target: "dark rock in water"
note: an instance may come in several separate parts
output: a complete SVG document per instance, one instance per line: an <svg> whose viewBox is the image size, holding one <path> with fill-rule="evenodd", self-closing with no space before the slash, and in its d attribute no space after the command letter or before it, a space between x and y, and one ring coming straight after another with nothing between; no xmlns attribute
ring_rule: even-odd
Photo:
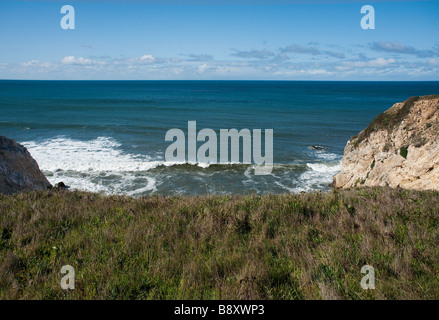
<svg viewBox="0 0 439 320"><path fill-rule="evenodd" d="M51 185L42 172L41 172L37 163L32 157L25 147L6 137L0 135L0 194L11 194L23 191L45 190L51 187Z"/></svg>
<svg viewBox="0 0 439 320"><path fill-rule="evenodd" d="M315 150L322 150L326 148L323 146L316 145L312 145L311 148Z"/></svg>
<svg viewBox="0 0 439 320"><path fill-rule="evenodd" d="M56 183L54 187L54 188L62 190L60 189L66 189L71 188L63 183L65 182L60 181L62 182L60 182Z"/></svg>

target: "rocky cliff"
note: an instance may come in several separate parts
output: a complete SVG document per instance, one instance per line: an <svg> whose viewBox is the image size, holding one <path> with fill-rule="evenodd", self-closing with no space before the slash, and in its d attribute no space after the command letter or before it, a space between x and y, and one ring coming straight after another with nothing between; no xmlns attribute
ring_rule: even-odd
<svg viewBox="0 0 439 320"><path fill-rule="evenodd" d="M338 188L348 188L358 186L386 186L422 190L428 189L439 190L439 95L429 95L431 96L412 97L405 101L394 105L389 109L375 118L367 128L360 132L358 136L352 137L345 147L341 173L335 176L332 186Z"/></svg>
<svg viewBox="0 0 439 320"><path fill-rule="evenodd" d="M52 186L40 170L36 161L34 160L25 147L6 137L0 135L0 194L11 194L22 191L33 190L44 190Z"/></svg>

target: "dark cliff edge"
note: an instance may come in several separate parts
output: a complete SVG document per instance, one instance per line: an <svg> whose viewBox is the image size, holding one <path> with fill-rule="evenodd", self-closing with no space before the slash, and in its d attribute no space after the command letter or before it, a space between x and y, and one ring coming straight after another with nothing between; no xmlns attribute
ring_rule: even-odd
<svg viewBox="0 0 439 320"><path fill-rule="evenodd" d="M30 154L25 147L6 137L0 135L0 194L4 194L8 195L24 191L30 191L45 190L52 187L52 186L41 171L35 159Z"/></svg>

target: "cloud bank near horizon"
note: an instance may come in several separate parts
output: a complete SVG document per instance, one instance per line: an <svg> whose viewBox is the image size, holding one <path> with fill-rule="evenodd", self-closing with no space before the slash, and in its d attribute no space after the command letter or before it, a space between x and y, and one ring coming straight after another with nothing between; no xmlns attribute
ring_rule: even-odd
<svg viewBox="0 0 439 320"><path fill-rule="evenodd" d="M34 59L17 63L0 63L0 74L9 79L93 79L97 80L104 79L143 79L147 80L180 79L226 79L285 80L289 79L326 80L347 80L356 79L379 80L392 78L401 80L408 76L414 79L438 79L439 71L439 45L423 51L399 42L372 42L366 45L358 45L343 49L331 50L335 45L301 44L295 43L273 50L267 48L243 50L231 49L227 59L216 59L213 53L199 53L181 54L176 57L162 57L147 53L137 57L83 56L67 55L56 61L42 61Z"/></svg>

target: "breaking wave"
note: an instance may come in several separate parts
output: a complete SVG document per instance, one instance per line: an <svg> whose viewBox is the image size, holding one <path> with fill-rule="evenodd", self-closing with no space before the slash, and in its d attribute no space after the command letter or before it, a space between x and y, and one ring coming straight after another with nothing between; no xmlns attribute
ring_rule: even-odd
<svg viewBox="0 0 439 320"><path fill-rule="evenodd" d="M134 196L140 196L155 193L199 194L208 189L209 193L240 193L244 192L269 193L295 192L328 189L328 184L332 181L332 177L341 170L341 156L327 152L316 152L316 161L301 161L285 164L275 164L271 174L266 176L254 176L255 165L238 163L220 164L176 162L167 162L162 159L141 154L128 153L123 151L121 143L110 137L100 137L87 141L76 140L61 136L43 141L28 141L22 143L37 161L41 169L52 184L62 181L72 189L111 194L124 194Z"/></svg>

